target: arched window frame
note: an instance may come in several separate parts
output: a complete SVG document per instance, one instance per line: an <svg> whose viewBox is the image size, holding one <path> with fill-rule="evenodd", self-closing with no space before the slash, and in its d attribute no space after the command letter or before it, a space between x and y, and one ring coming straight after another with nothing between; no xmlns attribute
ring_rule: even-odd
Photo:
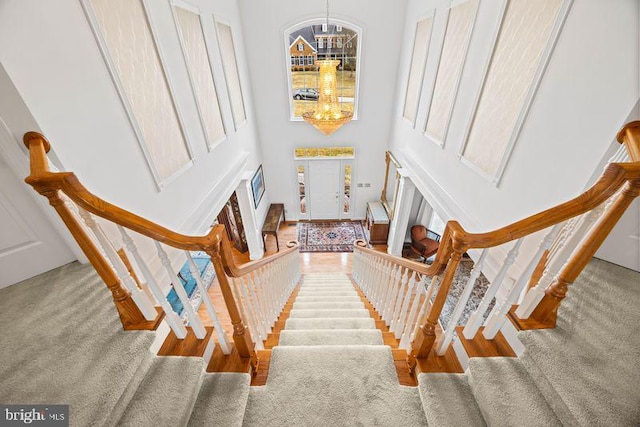
<svg viewBox="0 0 640 427"><path fill-rule="evenodd" d="M286 28L283 33L284 47L284 58L283 62L285 65L287 82L290 117L290 121L303 121L303 117L294 115L293 93L291 68L290 53L291 39L290 41L289 34L307 26L314 25L321 25L326 24L326 17L318 17L299 22ZM352 22L342 19L330 18L329 23L335 25L343 30L346 28L356 33L356 73L353 120L358 120L360 72L362 62L362 42L364 33L363 28ZM349 49L352 45L351 41L344 41L344 47Z"/></svg>

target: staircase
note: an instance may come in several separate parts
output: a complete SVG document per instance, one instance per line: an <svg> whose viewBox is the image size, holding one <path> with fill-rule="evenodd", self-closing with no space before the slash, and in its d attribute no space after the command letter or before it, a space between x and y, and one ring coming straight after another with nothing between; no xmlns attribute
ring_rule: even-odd
<svg viewBox="0 0 640 427"><path fill-rule="evenodd" d="M74 263L0 291L0 324L3 330L0 354L0 400L3 404L46 403L71 404L71 426L199 426L203 425L246 426L380 425L384 426L581 425L636 426L640 421L640 337L634 330L640 322L640 274L596 259L592 260L560 310L556 329L520 332L519 337L527 347L519 358L473 358L465 374L419 373L417 387L399 386L391 352L346 274L305 274L279 342L274 348L266 386L250 387L250 375L237 373L206 373L202 357L158 357L147 351L155 332L121 330L108 292L91 266Z"/></svg>
<svg viewBox="0 0 640 427"><path fill-rule="evenodd" d="M601 425L640 426L640 340L634 332L640 320L640 278L638 274L591 258L640 191L640 121L626 125L617 136L622 145L597 182L576 198L493 231L472 234L455 221L448 221L434 262L428 266L374 250L359 240L354 246L352 274L308 274L301 278L297 244L259 260L237 264L223 225L214 226L205 236L182 235L102 200L84 188L72 172L51 172L46 155L51 146L43 135L31 131L23 137L31 156L31 175L25 180L50 201L96 270L73 264L0 291L0 402L4 404L70 404L70 424L85 426L244 425L248 426L317 425ZM507 246L507 253L479 302L470 300L490 249ZM205 252L212 262L223 303L215 305L191 256L192 251ZM194 309L174 266L187 259L205 309ZM160 358L148 350L160 324L170 329L167 341L175 344ZM468 277L460 278L458 266L467 250L480 255ZM400 386L398 363L416 373L418 387ZM178 313L166 301L166 281L182 301L185 313ZM518 357L506 347L503 332L526 346ZM518 257L525 238L534 236L539 250ZM151 270L149 248L155 249L165 274ZM270 361L265 385L251 387L251 373L264 379L266 359ZM446 305L454 307L443 331L440 317ZM461 370L445 361L455 353L466 370ZM234 330L224 331L220 318L226 315ZM215 366L235 367L231 373L216 373ZM259 353L271 347L271 354L260 364ZM142 278L131 268L129 255L134 259ZM297 295L287 314L289 296ZM393 360L401 352L407 357Z"/></svg>

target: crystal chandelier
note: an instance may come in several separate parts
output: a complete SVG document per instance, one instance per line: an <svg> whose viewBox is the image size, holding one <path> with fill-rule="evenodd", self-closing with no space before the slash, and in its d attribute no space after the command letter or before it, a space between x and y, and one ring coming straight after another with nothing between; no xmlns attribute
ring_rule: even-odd
<svg viewBox="0 0 640 427"><path fill-rule="evenodd" d="M330 59L321 60L316 60L315 63L319 68L319 78L318 99L315 111L306 112L302 114L303 119L315 127L326 135L330 135L340 127L352 119L353 113L349 111L342 110L339 101L337 87L336 67L340 64L340 60L330 58L330 44L326 55ZM329 8L327 0L327 32L329 29Z"/></svg>

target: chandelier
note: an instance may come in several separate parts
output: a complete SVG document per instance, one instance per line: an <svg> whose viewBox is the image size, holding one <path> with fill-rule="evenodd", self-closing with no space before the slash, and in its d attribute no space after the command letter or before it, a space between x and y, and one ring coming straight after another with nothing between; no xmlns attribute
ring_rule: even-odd
<svg viewBox="0 0 640 427"><path fill-rule="evenodd" d="M304 112L302 116L304 120L312 125L326 135L330 135L343 125L349 122L353 116L353 112L342 110L339 101L337 87L336 67L340 64L340 60L334 59L330 59L331 48L329 44L327 52L328 59L315 61L315 65L319 67L318 92L318 99L315 111ZM329 29L329 8L327 0L327 32Z"/></svg>

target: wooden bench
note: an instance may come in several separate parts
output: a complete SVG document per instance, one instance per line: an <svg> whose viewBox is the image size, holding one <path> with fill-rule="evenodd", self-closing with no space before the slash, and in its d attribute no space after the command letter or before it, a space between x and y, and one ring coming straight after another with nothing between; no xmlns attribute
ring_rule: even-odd
<svg viewBox="0 0 640 427"><path fill-rule="evenodd" d="M277 250L279 252L279 245L277 233L281 222L286 221L284 213L284 204L280 203L275 203L270 205L262 230L263 245L266 247L265 239L265 235L270 234L274 236L276 240Z"/></svg>

